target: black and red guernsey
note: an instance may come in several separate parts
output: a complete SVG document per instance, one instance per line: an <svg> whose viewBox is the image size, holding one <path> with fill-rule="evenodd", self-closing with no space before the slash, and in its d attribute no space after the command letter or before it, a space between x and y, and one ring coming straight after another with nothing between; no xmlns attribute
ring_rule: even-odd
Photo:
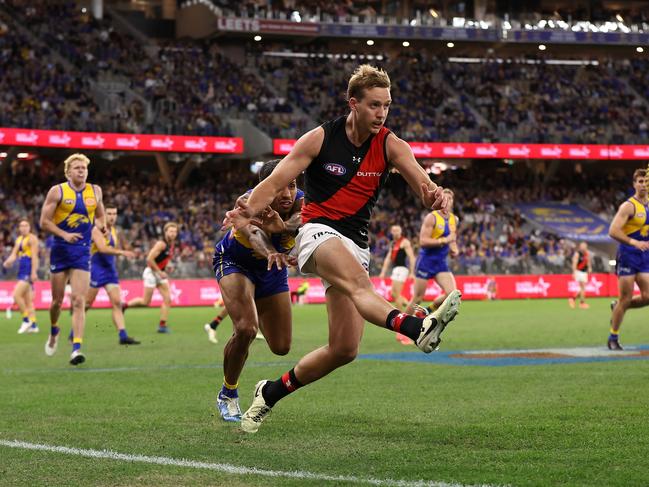
<svg viewBox="0 0 649 487"><path fill-rule="evenodd" d="M305 171L305 204L302 209L302 223L324 223L352 240L361 248L368 248L368 232L371 213L381 189L388 177L388 164L386 150L386 141L390 131L383 126L377 134L373 134L359 147L353 145L347 136L345 126L347 115L322 124L325 134L320 152Z"/></svg>
<svg viewBox="0 0 649 487"><path fill-rule="evenodd" d="M405 251L401 246L406 237L402 237L395 241L391 253L391 259L394 267L401 266L406 266L406 255Z"/></svg>
<svg viewBox="0 0 649 487"><path fill-rule="evenodd" d="M583 251L577 250L578 255L577 270L581 271L585 271L588 269L589 261L589 252L587 251Z"/></svg>
<svg viewBox="0 0 649 487"><path fill-rule="evenodd" d="M164 271L169 262L173 256L174 246L173 244L168 244L165 240L165 249L154 259L158 267L162 271Z"/></svg>

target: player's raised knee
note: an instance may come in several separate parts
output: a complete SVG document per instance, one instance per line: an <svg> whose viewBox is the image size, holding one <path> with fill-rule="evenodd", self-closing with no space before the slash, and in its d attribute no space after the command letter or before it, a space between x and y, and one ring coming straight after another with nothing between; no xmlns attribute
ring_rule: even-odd
<svg viewBox="0 0 649 487"><path fill-rule="evenodd" d="M282 356L286 355L289 353L291 345L290 340L277 340L273 341L271 340L267 340L270 349L275 355Z"/></svg>

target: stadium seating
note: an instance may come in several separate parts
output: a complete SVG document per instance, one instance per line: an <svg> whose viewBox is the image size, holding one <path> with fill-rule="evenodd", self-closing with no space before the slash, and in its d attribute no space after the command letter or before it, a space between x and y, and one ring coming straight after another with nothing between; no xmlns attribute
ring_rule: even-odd
<svg viewBox="0 0 649 487"><path fill-rule="evenodd" d="M268 49L279 51L290 49L290 45L259 45L249 48L245 58L234 58L213 41L148 41L148 45L116 27L109 16L99 21L66 2L10 0L5 3L14 17L6 21L8 31L0 39L3 47L0 68L13 74L3 79L0 119L5 126L205 135L232 135L227 119L248 118L272 137L293 138L323 121L339 114L345 102L346 79L359 61L350 57L325 57L322 46L299 48L312 55L305 58L270 57L263 54ZM500 60L492 58L480 63L456 62L418 50L370 60L386 68L392 77L394 103L387 125L406 140L433 141L506 141L567 143L641 143L647 136L649 62L600 59L597 65L550 65L542 59L514 58ZM13 67L22 58L28 68L17 72ZM19 25L28 28L32 37L20 34ZM240 8L255 8L256 2L246 2ZM368 2L356 2L359 9L368 6ZM314 7L323 8L323 2L312 2Z"/></svg>
<svg viewBox="0 0 649 487"><path fill-rule="evenodd" d="M458 243L461 255L451 261L453 271L459 274L508 273L546 273L569 272L574 243L532 228L512 206L513 202L548 200L577 202L608 220L612 218L616 205L625 195L619 190L625 187L624 181L568 180L553 185L545 191L539 182L494 174L487 183L477 177L475 170L448 171L434 178L439 183L455 189L455 211L461 222ZM222 236L221 221L237 197L255 184L257 176L234 166L228 170L216 171L202 168L183 189L162 186L156 173L139 173L137 178L126 169L114 169L90 180L102 186L106 201L115 203L119 210L118 225L123 229L126 240L136 249L137 258L132 261L119 259L123 277L139 277L145 264L146 253L160 234L164 221L173 220L180 222L179 247L174 264L176 277L211 277L211 257L214 243ZM53 163L43 159L38 166L31 164L16 165L0 179L0 261L8 256L13 245L18 219L27 216L36 225L44 195L52 182L58 180ZM426 213L400 177L392 177L378 202L370 228L370 245L372 253L372 274L378 274L389 243L389 227L396 223L403 227L404 234L416 244L422 219ZM48 256L47 241L42 243L41 276L45 276ZM597 260L594 267L601 272L609 270L603 262ZM1 270L0 280L11 278L14 273Z"/></svg>

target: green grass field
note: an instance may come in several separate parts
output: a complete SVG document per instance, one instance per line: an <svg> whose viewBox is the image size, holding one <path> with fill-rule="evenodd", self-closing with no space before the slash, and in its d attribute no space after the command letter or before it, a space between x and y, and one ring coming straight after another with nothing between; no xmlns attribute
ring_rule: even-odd
<svg viewBox="0 0 649 487"><path fill-rule="evenodd" d="M156 335L157 310L129 310L126 315L128 332L144 342L140 347L120 348L107 310L90 311L84 347L88 361L76 370L68 364L69 346L61 342L57 356L47 358L42 350L47 333L46 313L39 313L40 335L16 335L20 319L0 320L0 486L226 485L235 486L403 485L649 486L649 382L649 362L644 360L501 367L462 366L360 359L281 401L256 435L247 435L215 415L214 400L222 379L222 348L230 332L229 319L219 328L219 345L209 343L201 326L216 313L212 308L172 309L170 335ZM591 310L571 310L565 300L481 302L464 302L460 316L445 332L442 350L478 350L555 347L604 346L608 330L608 300L591 300ZM326 320L323 306L294 307L294 342L289 356L275 357L260 340L254 343L240 383L242 409L249 405L254 384L262 378L275 378L290 368L301 355L326 341ZM161 465L120 459L92 458L62 452L9 448L5 442L14 440L42 445L99 450L244 467L240 474L220 467ZM361 353L421 352L397 343L391 332L367 325ZM621 337L624 345L649 344L649 329L645 311L629 312ZM250 472L251 468L280 472L295 472L292 477ZM62 327L69 329L69 316L65 316Z"/></svg>

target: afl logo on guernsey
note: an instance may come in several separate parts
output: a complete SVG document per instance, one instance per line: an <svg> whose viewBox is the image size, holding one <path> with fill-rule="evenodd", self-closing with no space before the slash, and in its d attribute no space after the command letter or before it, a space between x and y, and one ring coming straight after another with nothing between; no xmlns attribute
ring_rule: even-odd
<svg viewBox="0 0 649 487"><path fill-rule="evenodd" d="M341 176L345 174L346 174L346 168L343 166L339 164L333 163L329 163L325 164L324 169L331 174L337 176Z"/></svg>

